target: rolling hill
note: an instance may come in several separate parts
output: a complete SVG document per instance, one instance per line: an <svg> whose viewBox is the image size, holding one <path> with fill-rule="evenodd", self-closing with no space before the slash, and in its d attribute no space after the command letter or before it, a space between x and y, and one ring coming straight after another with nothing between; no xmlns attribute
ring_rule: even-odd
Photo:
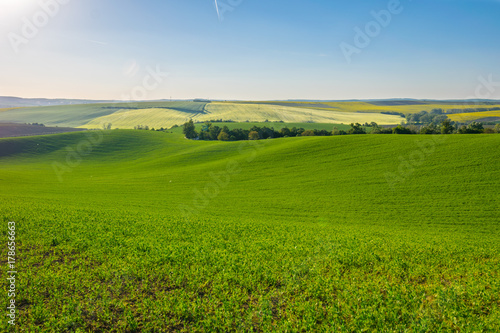
<svg viewBox="0 0 500 333"><path fill-rule="evenodd" d="M49 127L34 125L22 124L0 123L0 138L11 137L28 136L50 134L64 133L67 132L82 131L82 129L69 128L59 127Z"/></svg>
<svg viewBox="0 0 500 333"><path fill-rule="evenodd" d="M294 138L247 142L205 142L184 140L177 129L170 133L119 130L87 132L0 140L0 216L4 222L15 221L18 246L18 270L27 277L18 281L19 325L35 330L128 331L297 331L312 329L320 331L499 331L500 316L500 227L498 218L500 166L499 135L408 136L382 135ZM6 330L6 321L1 322L0 330Z"/></svg>

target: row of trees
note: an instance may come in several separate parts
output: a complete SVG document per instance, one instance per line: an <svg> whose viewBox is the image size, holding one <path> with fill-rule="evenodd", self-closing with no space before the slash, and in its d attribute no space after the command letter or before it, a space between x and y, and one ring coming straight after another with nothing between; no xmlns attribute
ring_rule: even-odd
<svg viewBox="0 0 500 333"><path fill-rule="evenodd" d="M371 134L464 134L487 133L500 133L500 123L493 129L485 129L481 123L474 122L467 125L459 126L447 119L438 125L432 123L423 127L399 125L392 128L382 127L373 122L369 124L362 125L358 123L352 123L350 129L346 130L340 130L335 127L332 131L314 129L306 130L303 128L291 128L285 127L277 131L274 128L254 126L248 130L239 128L235 129L230 129L226 126L220 127L208 122L203 125L200 132L196 131L195 125L192 120L184 124L183 129L186 138L213 141L217 140L224 141L259 140L273 138L304 136L329 136L336 135L367 134L366 127L372 127Z"/></svg>
<svg viewBox="0 0 500 333"><path fill-rule="evenodd" d="M422 124L426 125L431 124L438 125L448 119L444 113L443 109L434 109L430 112L424 111L414 114L408 114L404 117L406 117L406 123L412 125L418 124Z"/></svg>
<svg viewBox="0 0 500 333"><path fill-rule="evenodd" d="M253 126L249 130L240 128L234 129L230 129L226 126L220 127L208 122L203 125L200 132L197 132L194 123L191 119L189 122L185 123L183 131L187 139L196 139L214 141L214 140L227 141L256 140L285 137L300 136L321 136L332 135L332 133L326 130L306 130L303 128L298 128L294 127L290 129L286 127L278 131L274 130L274 128Z"/></svg>

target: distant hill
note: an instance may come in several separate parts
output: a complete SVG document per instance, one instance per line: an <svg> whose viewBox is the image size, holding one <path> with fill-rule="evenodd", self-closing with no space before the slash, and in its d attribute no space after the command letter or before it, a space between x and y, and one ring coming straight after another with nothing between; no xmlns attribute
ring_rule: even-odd
<svg viewBox="0 0 500 333"><path fill-rule="evenodd" d="M6 123L0 123L0 138L13 137L30 136L37 135L54 134L65 133L69 132L82 131L83 129L70 128L64 127L48 127L37 125L22 124Z"/></svg>
<svg viewBox="0 0 500 333"><path fill-rule="evenodd" d="M77 99L58 99L36 98L25 98L6 96L0 96L0 109L3 108L26 107L43 106L71 105L93 104L102 103L122 103L125 101L115 100L99 100ZM160 100L153 100L156 101L183 101L181 100L162 99ZM139 102L149 102L147 101L136 101Z"/></svg>
<svg viewBox="0 0 500 333"><path fill-rule="evenodd" d="M26 107L39 106L50 106L61 105L84 104L100 103L109 102L113 101L99 101L93 100L71 99L56 99L34 98L24 98L4 96L0 96L0 108Z"/></svg>

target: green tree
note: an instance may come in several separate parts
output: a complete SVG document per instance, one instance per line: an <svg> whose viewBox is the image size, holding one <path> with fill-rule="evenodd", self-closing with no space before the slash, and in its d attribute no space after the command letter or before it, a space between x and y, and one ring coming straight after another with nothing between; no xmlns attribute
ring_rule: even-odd
<svg viewBox="0 0 500 333"><path fill-rule="evenodd" d="M198 137L198 135L195 129L194 121L191 119L182 126L184 126L183 131L184 134L187 139L194 139Z"/></svg>
<svg viewBox="0 0 500 333"><path fill-rule="evenodd" d="M432 123L429 125L425 126L421 128L420 133L421 134L439 134L440 132L436 125Z"/></svg>
<svg viewBox="0 0 500 333"><path fill-rule="evenodd" d="M350 124L351 128L348 132L350 134L367 134L365 129L363 128L361 124L357 123L356 124L352 123Z"/></svg>
<svg viewBox="0 0 500 333"><path fill-rule="evenodd" d="M497 124L496 124L495 128L494 128L496 133L500 133L500 123L499 123Z"/></svg>
<svg viewBox="0 0 500 333"><path fill-rule="evenodd" d="M413 134L412 130L403 126L399 125L397 127L393 128L393 134Z"/></svg>
<svg viewBox="0 0 500 333"><path fill-rule="evenodd" d="M229 141L230 139L230 137L228 133L223 131L222 130L219 134L217 139L220 141Z"/></svg>
<svg viewBox="0 0 500 333"><path fill-rule="evenodd" d="M290 137L291 136L291 132L289 128L285 127L280 130L280 135L284 137L286 136Z"/></svg>
<svg viewBox="0 0 500 333"><path fill-rule="evenodd" d="M444 134L452 134L454 130L454 128L451 123L451 120L447 119L441 123L441 133Z"/></svg>
<svg viewBox="0 0 500 333"><path fill-rule="evenodd" d="M308 130L304 131L301 135L302 136L315 136L315 132L312 130Z"/></svg>
<svg viewBox="0 0 500 333"><path fill-rule="evenodd" d="M347 132L343 130L340 130L336 127L335 126L332 132L332 135L336 136L339 135L347 135Z"/></svg>
<svg viewBox="0 0 500 333"><path fill-rule="evenodd" d="M484 132L484 128L482 124L483 123L473 122L467 126L462 126L458 131L459 134L477 134L482 133Z"/></svg>
<svg viewBox="0 0 500 333"><path fill-rule="evenodd" d="M259 135L257 131L251 131L249 134L248 138L250 139L248 140L259 140L260 136L259 138Z"/></svg>

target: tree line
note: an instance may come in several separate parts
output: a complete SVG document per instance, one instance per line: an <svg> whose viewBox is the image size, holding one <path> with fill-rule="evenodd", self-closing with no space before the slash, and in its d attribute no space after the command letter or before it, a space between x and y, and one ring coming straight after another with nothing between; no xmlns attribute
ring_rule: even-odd
<svg viewBox="0 0 500 333"><path fill-rule="evenodd" d="M249 129L235 128L237 129L230 129L226 126L220 127L208 122L204 123L200 131L197 131L193 120L186 122L183 126L183 132L187 139L191 139L211 141L229 141L258 140L287 137L308 136L330 136L341 135L368 134L367 128L371 128L370 134L464 134L487 133L500 133L500 124L497 124L493 130L489 128L485 129L481 123L473 122L467 125L459 126L447 119L438 124L431 123L423 127L399 125L395 127L381 127L377 123L373 122L369 124L362 125L358 123L351 123L349 130L340 130L334 126L332 131L325 130L297 128L297 127L290 128L286 127L282 128L277 132L274 128L254 126Z"/></svg>

